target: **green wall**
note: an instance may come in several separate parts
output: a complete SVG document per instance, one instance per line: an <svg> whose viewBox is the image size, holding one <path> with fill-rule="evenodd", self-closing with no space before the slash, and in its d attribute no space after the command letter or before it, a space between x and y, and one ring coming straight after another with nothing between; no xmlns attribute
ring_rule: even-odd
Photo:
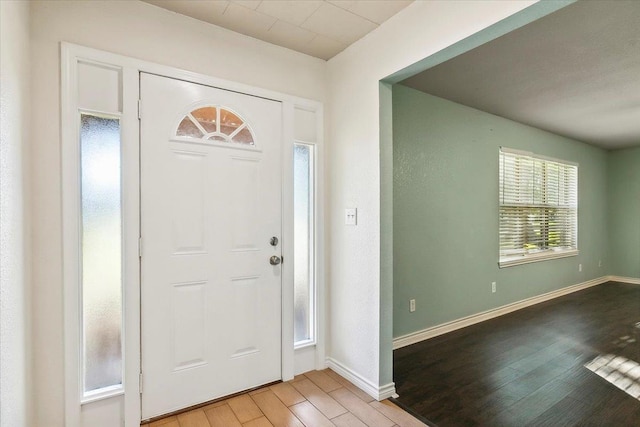
<svg viewBox="0 0 640 427"><path fill-rule="evenodd" d="M608 177L609 227L609 237L611 266L609 270L612 275L635 278L640 278L640 147L629 149L613 151L609 154L608 165Z"/></svg>
<svg viewBox="0 0 640 427"><path fill-rule="evenodd" d="M607 186L608 153L604 150L470 108L396 84L393 88L393 262L394 300L393 333L395 337L609 274ZM498 155L500 146L530 151L540 154L579 163L579 256L498 269ZM410 314L408 301L416 298L416 311ZM497 293L491 293L491 284L497 281ZM579 262L583 265L582 273L577 270Z"/></svg>

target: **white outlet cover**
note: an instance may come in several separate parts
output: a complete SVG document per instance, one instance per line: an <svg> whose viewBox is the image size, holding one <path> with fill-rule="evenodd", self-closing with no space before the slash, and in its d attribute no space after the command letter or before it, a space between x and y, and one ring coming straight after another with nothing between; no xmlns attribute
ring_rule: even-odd
<svg viewBox="0 0 640 427"><path fill-rule="evenodd" d="M357 225L357 208L346 208L345 211L345 225L353 225L353 226Z"/></svg>

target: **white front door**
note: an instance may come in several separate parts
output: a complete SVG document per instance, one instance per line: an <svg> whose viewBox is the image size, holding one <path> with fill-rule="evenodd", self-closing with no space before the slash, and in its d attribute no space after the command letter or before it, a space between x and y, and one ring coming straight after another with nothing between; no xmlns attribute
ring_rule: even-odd
<svg viewBox="0 0 640 427"><path fill-rule="evenodd" d="M141 228L142 240L141 277L141 339L143 380L142 418L147 419L270 382L281 379L281 266L271 264L279 261L281 254L281 235L282 106L279 102L141 72Z"/></svg>

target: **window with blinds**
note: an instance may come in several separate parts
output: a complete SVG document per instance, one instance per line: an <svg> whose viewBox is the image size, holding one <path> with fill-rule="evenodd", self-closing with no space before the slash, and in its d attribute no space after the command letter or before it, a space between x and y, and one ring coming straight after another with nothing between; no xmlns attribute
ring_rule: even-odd
<svg viewBox="0 0 640 427"><path fill-rule="evenodd" d="M499 184L499 221L500 267L520 264L547 259L576 255L578 251L577 241L578 173L577 164L535 155L531 153L501 148L500 153Z"/></svg>

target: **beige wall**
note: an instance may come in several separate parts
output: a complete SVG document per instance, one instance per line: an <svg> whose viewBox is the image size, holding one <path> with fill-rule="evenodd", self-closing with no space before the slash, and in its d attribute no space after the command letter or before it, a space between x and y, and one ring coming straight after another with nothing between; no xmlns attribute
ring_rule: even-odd
<svg viewBox="0 0 640 427"><path fill-rule="evenodd" d="M0 425L4 427L25 426L30 424L31 403L30 388L30 343L29 230L29 177L28 170L29 148L28 138L29 98L29 18L28 3L17 1L1 1L0 6L0 204Z"/></svg>
<svg viewBox="0 0 640 427"><path fill-rule="evenodd" d="M36 355L34 374L37 426L57 427L64 424L63 386L64 382L63 321L62 244L60 146L60 41L66 41L259 87L323 101L325 90L325 62L191 19L141 2L125 1L68 1L40 1L31 4L32 32L32 99L34 124L32 165L34 201L33 210L33 230L34 246L33 257L34 351Z"/></svg>

